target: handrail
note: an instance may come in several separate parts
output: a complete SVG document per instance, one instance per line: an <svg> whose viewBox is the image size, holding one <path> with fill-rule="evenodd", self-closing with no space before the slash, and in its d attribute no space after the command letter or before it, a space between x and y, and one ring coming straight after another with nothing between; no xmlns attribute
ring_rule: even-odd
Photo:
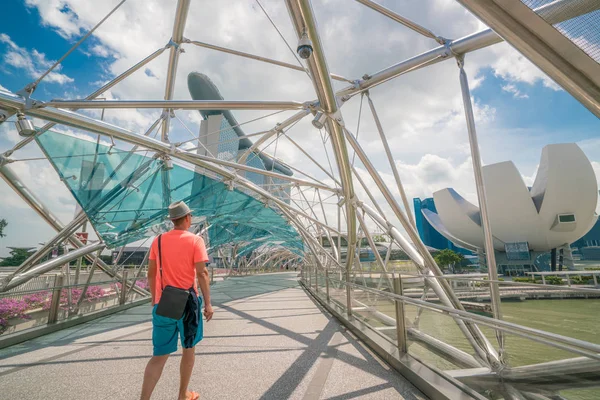
<svg viewBox="0 0 600 400"><path fill-rule="evenodd" d="M401 275L413 278L441 279L461 281L471 281L481 283L497 283L501 285L522 286L533 288L547 288L553 290L564 290L585 292L592 293L600 293L600 289L594 288L586 288L574 286L556 285L541 284L524 282L506 281L483 279L468 278L447 276L425 276L417 274L401 273ZM356 272L357 275L368 275L368 272ZM378 272L373 273L382 274L393 274L393 272ZM596 275L600 276L600 271L596 271ZM592 270L589 275L594 275ZM578 274L581 275L588 275L586 274Z"/></svg>
<svg viewBox="0 0 600 400"><path fill-rule="evenodd" d="M533 340L541 341L542 343L556 347L595 359L600 361L600 345L524 326L476 314L413 298L363 286L357 284L344 282L330 277L330 281L338 282L344 286L349 286L379 295L394 300L399 300L405 303L443 313L470 322L482 324L491 328L520 336Z"/></svg>
<svg viewBox="0 0 600 400"><path fill-rule="evenodd" d="M84 283L73 284L69 285L53 286L47 288L28 290L20 291L16 291L0 292L0 298L7 297L11 297L20 295L25 294L30 294L39 292L50 291L60 289L64 289L81 287L86 285L85 281ZM122 280L112 280L110 281L92 282L93 286L99 285L112 284L117 283L122 284ZM133 277L131 278L127 278L127 282L132 281L136 281L146 279L146 277Z"/></svg>

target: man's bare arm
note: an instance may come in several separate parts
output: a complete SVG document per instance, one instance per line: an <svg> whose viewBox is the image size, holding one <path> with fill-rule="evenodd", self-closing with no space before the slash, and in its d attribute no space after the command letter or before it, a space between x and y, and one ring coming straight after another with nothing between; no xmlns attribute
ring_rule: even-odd
<svg viewBox="0 0 600 400"><path fill-rule="evenodd" d="M155 303L155 280L157 269L157 265L156 260L149 260L148 271L148 281L150 289L152 304L153 306Z"/></svg>
<svg viewBox="0 0 600 400"><path fill-rule="evenodd" d="M210 284L209 273L207 268L205 262L200 262L196 263L195 262L197 280L202 294L205 306L204 314L207 321L210 321L213 315L213 311L210 298Z"/></svg>

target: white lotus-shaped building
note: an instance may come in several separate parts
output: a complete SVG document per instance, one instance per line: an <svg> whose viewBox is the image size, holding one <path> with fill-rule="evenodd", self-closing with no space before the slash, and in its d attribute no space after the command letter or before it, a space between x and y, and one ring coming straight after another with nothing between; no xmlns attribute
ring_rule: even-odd
<svg viewBox="0 0 600 400"><path fill-rule="evenodd" d="M495 249L504 252L507 244L527 242L529 250L543 252L574 242L588 232L593 226L597 219L595 211L598 197L598 186L595 174L590 162L577 144L554 144L544 147L535 182L531 188L527 187L514 164L510 161L483 166L484 182ZM424 216L438 232L459 246L474 250L483 248L483 234L479 208L466 200L450 187L433 193L437 214L423 209Z"/></svg>

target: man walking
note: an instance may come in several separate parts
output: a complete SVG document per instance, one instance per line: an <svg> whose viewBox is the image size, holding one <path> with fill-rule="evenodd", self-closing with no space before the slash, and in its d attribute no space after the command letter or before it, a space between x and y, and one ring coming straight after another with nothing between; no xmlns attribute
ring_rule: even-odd
<svg viewBox="0 0 600 400"><path fill-rule="evenodd" d="M169 205L169 217L175 225L173 229L155 239L150 249L148 276L153 308L152 317L153 333L152 331L153 355L146 367L143 381L141 399L148 400L157 384L169 355L177 350L177 342L179 337L183 350L180 367L180 375L179 400L198 400L199 394L187 390L195 360L195 346L203 337L203 323L200 311L203 299L205 303L204 316L209 322L213 315L213 310L210 301L209 275L205 263L209 260L203 239L187 231L191 225L192 220L190 208L183 202L177 202ZM155 312L164 289L169 286L190 291L183 315L180 319L174 319L159 315ZM199 299L196 281L196 277L203 297Z"/></svg>

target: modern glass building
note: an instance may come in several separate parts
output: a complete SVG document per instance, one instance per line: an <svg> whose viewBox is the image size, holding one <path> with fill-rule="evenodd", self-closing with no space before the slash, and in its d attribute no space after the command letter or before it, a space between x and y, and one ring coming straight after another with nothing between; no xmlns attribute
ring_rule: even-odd
<svg viewBox="0 0 600 400"><path fill-rule="evenodd" d="M200 110L201 115L204 119L201 124L200 140L202 145L198 152L204 155L212 155L219 159L238 162L242 156L253 144L240 127L230 110ZM258 185L280 199L288 203L290 202L290 182L284 178L293 175L293 171L282 162L262 152L252 152L245 161L245 165L258 169L276 172L282 177L273 178L254 172L244 172L245 178ZM220 100L224 99L215 84L204 74L193 72L188 75L188 88L193 99L198 100Z"/></svg>
<svg viewBox="0 0 600 400"><path fill-rule="evenodd" d="M583 237L572 244L571 245L574 255L579 256L580 260L587 261L595 260L600 260L600 221L597 221L590 231L583 236Z"/></svg>
<svg viewBox="0 0 600 400"><path fill-rule="evenodd" d="M458 247L439 233L427 220L423 215L422 210L426 209L436 213L437 212L433 198L427 198L423 199L415 198L413 200L415 216L415 221L419 235L424 244L437 250L448 249L455 251L464 255L474 255L471 251Z"/></svg>

